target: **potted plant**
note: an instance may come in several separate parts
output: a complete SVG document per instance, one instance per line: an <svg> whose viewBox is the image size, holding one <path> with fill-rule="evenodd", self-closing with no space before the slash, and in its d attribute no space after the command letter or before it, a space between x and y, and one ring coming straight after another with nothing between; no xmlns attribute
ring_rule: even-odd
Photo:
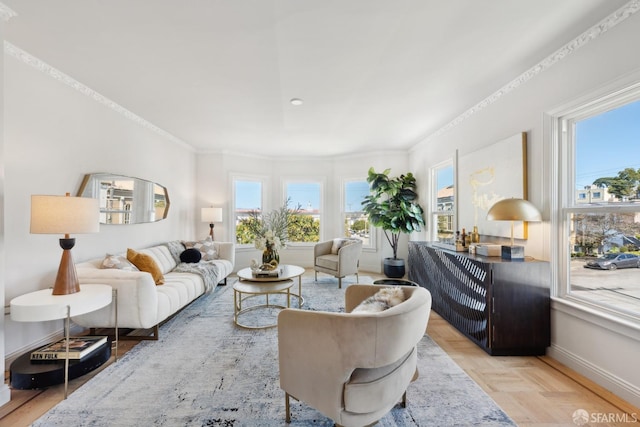
<svg viewBox="0 0 640 427"><path fill-rule="evenodd" d="M381 173L376 173L372 166L368 172L367 182L370 186L370 194L362 201L363 210L368 216L370 221L374 226L381 227L393 251L393 258L384 258L384 274L391 278L402 278L405 273L405 261L397 257L398 244L400 233L409 233L420 230L420 226L424 225L423 209L416 201L418 196L416 192L416 181L411 172L394 178L389 176L390 168Z"/></svg>

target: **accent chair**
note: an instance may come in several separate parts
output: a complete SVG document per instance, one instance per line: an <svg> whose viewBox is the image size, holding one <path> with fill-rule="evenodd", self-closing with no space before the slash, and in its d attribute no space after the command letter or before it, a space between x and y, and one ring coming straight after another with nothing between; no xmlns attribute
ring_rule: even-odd
<svg viewBox="0 0 640 427"><path fill-rule="evenodd" d="M353 284L347 287L345 293L345 312L325 312L286 308L280 312L278 318L278 331L280 386L285 391L286 423L291 422L290 398L303 402L333 420L338 426L357 427L368 425L377 421L399 403L406 407L406 391L409 384L418 378L417 363L417 344L425 334L431 307L431 294L423 287L402 286L406 297L405 301L384 311L375 313L350 313L359 303L380 290L381 286Z"/></svg>
<svg viewBox="0 0 640 427"><path fill-rule="evenodd" d="M318 243L314 247L314 263L315 279L317 282L317 273L321 272L335 276L338 280L339 288L341 288L341 279L348 275L355 274L358 281L358 274L359 258L362 252L362 241L358 239L342 238L335 239Z"/></svg>

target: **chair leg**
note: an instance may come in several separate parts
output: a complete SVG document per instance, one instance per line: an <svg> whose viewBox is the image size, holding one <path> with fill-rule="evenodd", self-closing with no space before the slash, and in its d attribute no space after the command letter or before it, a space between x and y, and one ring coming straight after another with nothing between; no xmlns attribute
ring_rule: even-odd
<svg viewBox="0 0 640 427"><path fill-rule="evenodd" d="M401 405L403 408L406 408L407 404L407 394L406 390L403 394L402 398Z"/></svg>
<svg viewBox="0 0 640 427"><path fill-rule="evenodd" d="M291 421L290 414L290 398L289 394L285 392L285 410L286 412L285 421L288 425Z"/></svg>
<svg viewBox="0 0 640 427"><path fill-rule="evenodd" d="M339 277L338 279L339 285L340 290L342 286L341 287L342 283L341 282L342 278Z"/></svg>
<svg viewBox="0 0 640 427"><path fill-rule="evenodd" d="M315 273L315 280L317 283L318 278L317 280L317 271L313 272Z"/></svg>
<svg viewBox="0 0 640 427"><path fill-rule="evenodd" d="M356 277L356 282L359 283L359 276L357 272L355 273Z"/></svg>

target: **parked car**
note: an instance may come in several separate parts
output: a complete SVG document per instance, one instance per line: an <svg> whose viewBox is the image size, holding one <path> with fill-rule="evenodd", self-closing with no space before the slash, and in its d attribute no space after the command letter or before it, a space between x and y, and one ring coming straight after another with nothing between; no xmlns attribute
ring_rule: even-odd
<svg viewBox="0 0 640 427"><path fill-rule="evenodd" d="M611 254L606 254L594 260L587 261L584 267L589 268L609 270L615 270L619 268L640 268L640 258L638 255L625 253L609 253Z"/></svg>

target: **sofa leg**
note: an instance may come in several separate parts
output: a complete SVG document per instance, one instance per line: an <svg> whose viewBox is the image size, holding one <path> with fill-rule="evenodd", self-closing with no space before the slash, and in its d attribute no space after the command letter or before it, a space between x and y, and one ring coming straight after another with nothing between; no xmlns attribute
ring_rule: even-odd
<svg viewBox="0 0 640 427"><path fill-rule="evenodd" d="M290 411L290 398L289 394L285 392L285 409L286 413L285 418L286 423L288 424L291 422Z"/></svg>

